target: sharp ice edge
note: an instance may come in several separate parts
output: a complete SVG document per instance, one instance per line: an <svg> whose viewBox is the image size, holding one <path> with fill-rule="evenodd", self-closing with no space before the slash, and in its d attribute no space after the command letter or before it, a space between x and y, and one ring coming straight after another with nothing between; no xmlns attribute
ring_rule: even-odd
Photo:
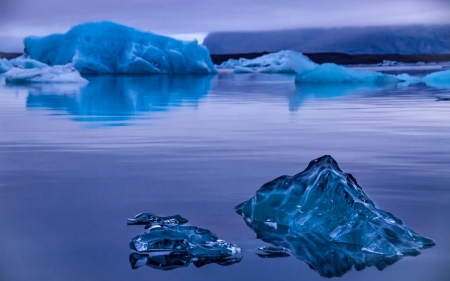
<svg viewBox="0 0 450 281"><path fill-rule="evenodd" d="M105 21L103 22L91 22L78 25L73 27L66 34L54 34L44 37L29 36L24 39L25 51L31 58L50 65L64 65L70 62L80 73L149 74L170 74L175 73L188 74L209 74L217 72L211 60L208 50L203 46L199 45L196 41L186 42L148 32L144 32L136 29L111 22Z"/></svg>
<svg viewBox="0 0 450 281"><path fill-rule="evenodd" d="M145 225L147 229L145 233L134 238L130 242L130 248L137 252L130 254L130 261L132 268L136 268L145 264L152 267L164 270L177 268L180 264L187 265L192 262L198 267L211 263L216 263L222 265L230 265L239 262L243 258L234 256L241 252L241 248L234 244L228 243L220 239L214 234L208 230L192 226L182 226L187 220L178 215L167 217L162 217L149 213L141 213L133 219L128 219L127 225ZM141 261L146 258L146 262Z"/></svg>
<svg viewBox="0 0 450 281"><path fill-rule="evenodd" d="M334 159L330 156L324 156L312 161L304 171L292 177L283 176L265 184L259 189L254 197L235 207L238 213L248 218L245 222L252 224L254 220L261 222L274 231L270 224L276 222L278 226L283 225L300 232L315 233L322 235L330 242L338 242L358 245L369 251L386 255L417 254L418 250L435 245L434 241L418 234L403 225L401 221L389 213L376 208L374 204L351 175L342 172Z"/></svg>

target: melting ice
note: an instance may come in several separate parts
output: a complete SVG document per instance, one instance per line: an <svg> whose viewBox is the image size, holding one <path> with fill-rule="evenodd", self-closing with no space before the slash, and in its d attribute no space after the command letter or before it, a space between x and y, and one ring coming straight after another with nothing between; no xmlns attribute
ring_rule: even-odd
<svg viewBox="0 0 450 281"><path fill-rule="evenodd" d="M241 248L236 245L221 240L211 231L193 226L184 226L187 220L178 215L166 217L162 217L149 213L143 213L138 215L133 219L128 220L128 225L146 225L146 232L133 238L130 242L130 248L135 251L130 256L130 262L133 269L146 265L157 269L168 270L189 265L191 263L198 267L211 263L223 265L230 265L239 262L242 258L235 255L241 252Z"/></svg>
<svg viewBox="0 0 450 281"><path fill-rule="evenodd" d="M392 261L406 255L418 255L420 250L435 245L434 241L418 234L404 225L400 220L388 212L378 209L358 184L353 176L342 172L337 163L331 156L324 156L312 161L304 171L294 176L281 176L265 184L257 191L255 196L235 207L236 212L244 217L248 225L261 237L265 237L276 245L288 248L299 258L306 261L322 274L326 275L341 276L346 270L336 269L335 266L347 268L361 268L363 264L384 268L375 261L386 258ZM327 257L320 257L326 249L334 250L339 260L338 265L331 265L334 269L321 271L319 259L323 259L326 264ZM348 262L346 257L351 257ZM333 259L328 262L334 263Z"/></svg>

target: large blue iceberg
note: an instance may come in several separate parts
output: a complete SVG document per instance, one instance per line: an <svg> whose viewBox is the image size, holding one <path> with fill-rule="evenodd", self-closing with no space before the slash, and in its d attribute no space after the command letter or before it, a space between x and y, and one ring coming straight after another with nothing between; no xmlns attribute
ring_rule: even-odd
<svg viewBox="0 0 450 281"><path fill-rule="evenodd" d="M206 264L215 263L221 265L229 265L240 262L242 258L235 255L241 252L241 248L236 245L221 240L214 234L211 231L193 226L183 226L188 220L178 215L166 217L157 216L151 213L140 213L133 219L128 219L128 225L146 225L146 232L133 238L129 243L130 247L134 252L130 254L129 260L133 269L145 265L162 270L169 270L186 266L193 263L197 268Z"/></svg>
<svg viewBox="0 0 450 281"><path fill-rule="evenodd" d="M262 186L252 198L235 207L237 213L254 222L261 222L275 228L279 225L287 227L298 233L306 233L317 234L327 241L334 243L342 243L359 246L360 250L366 253L393 256L414 255L419 254L419 250L435 245L434 241L418 234L404 225L400 220L388 212L378 209L357 183L354 177L341 171L336 161L330 156L324 156L310 162L309 166L302 172L294 176L282 176Z"/></svg>
<svg viewBox="0 0 450 281"><path fill-rule="evenodd" d="M104 74L164 74L181 73L202 74L217 73L208 51L204 46L199 45L196 41L186 42L148 32L144 32L133 28L106 21L81 24L74 27L65 34L55 34L44 37L29 36L24 39L25 51L31 58L50 65L64 65L70 63L81 73Z"/></svg>

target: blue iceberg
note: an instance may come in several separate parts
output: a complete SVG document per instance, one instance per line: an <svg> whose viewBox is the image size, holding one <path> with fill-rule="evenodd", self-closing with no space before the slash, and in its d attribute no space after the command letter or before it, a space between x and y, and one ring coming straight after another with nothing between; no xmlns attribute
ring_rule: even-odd
<svg viewBox="0 0 450 281"><path fill-rule="evenodd" d="M135 252L130 255L129 260L133 270L145 264L156 269L168 270L186 266L192 263L197 267L212 263L223 265L230 265L239 262L243 258L235 256L241 252L241 248L236 245L220 240L215 234L208 230L193 226L183 226L188 220L178 215L166 217L162 217L149 213L143 213L138 215L133 219L128 219L128 225L146 225L146 232L133 238L129 244L130 248Z"/></svg>
<svg viewBox="0 0 450 281"><path fill-rule="evenodd" d="M136 29L111 22L106 21L81 24L74 27L65 34L55 34L44 37L29 36L24 39L25 51L31 58L49 65L64 65L71 63L80 73L103 74L170 74L177 73L208 74L217 72L211 60L208 50L203 46L199 45L196 41L186 42L148 32L144 32Z"/></svg>
<svg viewBox="0 0 450 281"><path fill-rule="evenodd" d="M341 243L358 246L362 252L389 256L418 255L420 250L435 245L434 241L418 234L404 225L401 220L387 212L376 208L374 204L357 183L354 177L341 171L336 161L330 156L324 156L310 162L309 166L302 172L294 176L281 176L265 184L257 191L255 196L235 207L236 212L249 220L259 222L276 227L280 225L287 227L298 233L310 233L314 235L320 235L324 240L334 243Z"/></svg>
<svg viewBox="0 0 450 281"><path fill-rule="evenodd" d="M353 69L332 63L324 63L311 70L300 73L295 77L295 82L299 84L368 84L385 85L387 84L403 82L404 80L394 75L385 74L374 71Z"/></svg>

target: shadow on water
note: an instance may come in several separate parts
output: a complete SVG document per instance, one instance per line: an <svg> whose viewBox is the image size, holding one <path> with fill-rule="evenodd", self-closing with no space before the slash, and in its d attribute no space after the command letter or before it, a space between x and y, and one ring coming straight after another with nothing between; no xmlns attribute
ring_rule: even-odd
<svg viewBox="0 0 450 281"><path fill-rule="evenodd" d="M210 89L210 82L213 76L173 76L156 75L152 76L139 76L135 77L125 76L109 76L91 77L89 83L84 87L72 84L59 85L55 84L38 84L27 86L29 94L27 98L26 107L31 110L41 108L62 111L72 116L72 120L84 122L102 122L102 125L116 125L122 121L123 125L127 125L124 121L135 119L149 119L149 115L144 113L170 111L172 108L186 106L198 107L199 100L207 95Z"/></svg>

